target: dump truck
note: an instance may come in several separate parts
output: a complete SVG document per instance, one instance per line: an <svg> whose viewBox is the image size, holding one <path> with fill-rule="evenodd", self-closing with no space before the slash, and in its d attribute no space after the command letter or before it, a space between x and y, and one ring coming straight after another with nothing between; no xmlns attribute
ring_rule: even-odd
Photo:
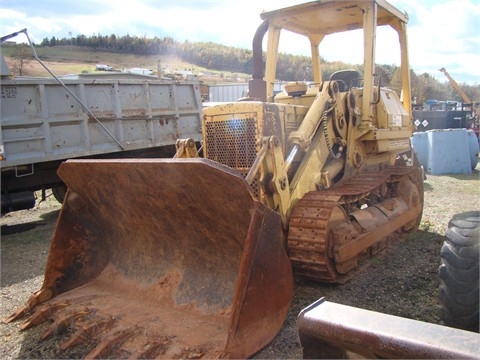
<svg viewBox="0 0 480 360"><path fill-rule="evenodd" d="M396 240L417 229L423 210L423 173L411 149L411 100L406 28L407 16L383 0L343 1L317 1L261 13L262 21L253 38L253 71L248 98L205 108L202 115L202 148L198 149L193 139L179 139L174 159L68 160L57 170L68 189L53 236L42 287L5 322L29 315L20 328L25 329L47 321L51 322L42 339L69 328L72 335L60 346L63 350L86 342L96 344L86 358L105 357L161 358L198 357L244 358L251 356L269 343L281 328L292 300L294 275L331 283L346 282L367 263L370 257ZM334 73L327 79L322 79L319 46L324 38L339 32L363 32L364 72L348 69ZM312 82L290 81L282 93L274 94L280 35L288 32L303 36L311 48ZM389 27L394 30L401 54L402 101L397 93L381 85L375 70L376 34L379 27ZM266 58L264 63L262 43L268 33Z"/></svg>
<svg viewBox="0 0 480 360"><path fill-rule="evenodd" d="M160 79L153 76L137 76L125 73L81 74L58 77L53 74L49 77L12 76L3 56L1 57L0 143L1 188L1 213L33 208L37 204L36 191L51 189L56 199L62 203L67 188L57 174L57 169L64 160L75 158L97 159L171 157L176 153L175 143L178 138L190 137L196 141L201 141L201 117L202 107L199 80L195 78L179 81ZM2 40L12 37L7 35ZM25 28L22 33L28 34Z"/></svg>

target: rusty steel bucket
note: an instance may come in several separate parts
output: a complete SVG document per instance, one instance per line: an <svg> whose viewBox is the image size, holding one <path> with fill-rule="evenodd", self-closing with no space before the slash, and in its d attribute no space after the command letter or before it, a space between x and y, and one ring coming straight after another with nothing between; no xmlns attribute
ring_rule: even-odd
<svg viewBox="0 0 480 360"><path fill-rule="evenodd" d="M74 333L61 346L62 350L88 341L98 344L86 357L93 358L106 356L138 358L244 358L252 355L270 342L280 329L289 309L293 288L293 278L290 262L282 246L282 233L279 215L255 199L247 183L236 171L209 159L185 159L69 160L61 165L58 173L69 189L59 216L49 254L42 288L31 297L27 304L5 321L12 321L29 313L30 317L20 328L25 329L48 320L53 322L42 338L66 328Z"/></svg>

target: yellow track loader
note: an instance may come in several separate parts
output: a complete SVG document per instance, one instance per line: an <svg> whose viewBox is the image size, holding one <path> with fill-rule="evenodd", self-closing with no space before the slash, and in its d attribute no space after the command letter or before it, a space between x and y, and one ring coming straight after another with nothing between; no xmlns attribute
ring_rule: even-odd
<svg viewBox="0 0 480 360"><path fill-rule="evenodd" d="M202 123L203 138L200 156L192 139L180 139L175 159L73 160L65 162L58 171L68 188L52 243L42 288L7 321L30 314L22 329L47 321L52 321L43 338L68 327L74 333L61 347L65 349L84 342L99 342L87 357L181 358L249 357L269 343L280 329L289 309L293 288L293 271L300 276L333 283L345 282L374 254L396 239L418 227L423 207L423 173L413 156L410 141L412 127L406 29L407 16L383 0L312 2L260 14L263 21L253 39L253 74L247 99L204 108ZM319 45L330 34L348 31L363 32L364 55L363 74L349 69L335 72L327 79L322 79ZM283 92L274 94L280 35L285 32L301 35L308 40L311 51L313 82L293 81L286 84ZM400 46L403 102L395 91L381 86L375 71L376 31L381 26L393 28ZM263 59L262 41L268 32L266 59Z"/></svg>

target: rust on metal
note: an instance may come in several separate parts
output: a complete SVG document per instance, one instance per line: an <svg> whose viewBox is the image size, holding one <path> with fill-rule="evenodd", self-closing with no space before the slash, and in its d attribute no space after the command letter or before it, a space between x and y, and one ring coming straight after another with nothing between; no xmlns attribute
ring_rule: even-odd
<svg viewBox="0 0 480 360"><path fill-rule="evenodd" d="M63 349L85 341L98 343L87 358L103 357L107 354L117 357L161 357L166 358L187 357L200 354L208 358L229 357L238 358L251 356L271 341L281 327L289 309L293 288L293 279L290 262L282 246L280 216L255 199L248 185L239 173L213 161L198 159L69 160L62 165L58 173L69 189L57 223L49 254L42 289L30 299L28 310L33 313L25 328L49 319L53 324L46 334L68 327L73 333L70 339L62 344ZM26 314L20 311L8 321ZM51 299L40 298L45 293L51 294Z"/></svg>
<svg viewBox="0 0 480 360"><path fill-rule="evenodd" d="M371 311L329 302L322 298L301 311L297 319L297 329L303 352L303 358L321 359L334 358L347 358L416 359L478 359L478 351L480 344L480 337L478 333L471 332Z"/></svg>

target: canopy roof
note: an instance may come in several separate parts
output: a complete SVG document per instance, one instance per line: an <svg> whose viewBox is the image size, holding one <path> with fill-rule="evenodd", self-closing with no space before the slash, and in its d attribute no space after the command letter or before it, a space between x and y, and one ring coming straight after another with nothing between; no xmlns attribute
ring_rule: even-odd
<svg viewBox="0 0 480 360"><path fill-rule="evenodd" d="M363 28L363 14L366 8L370 8L375 2L377 5L377 25L393 25L399 21L407 24L408 16L383 0L374 0L361 2L357 1L342 1L320 0L271 11L264 12L260 15L263 20L268 20L270 24L274 23L281 28L299 34L306 35L310 34L327 35L333 33Z"/></svg>

